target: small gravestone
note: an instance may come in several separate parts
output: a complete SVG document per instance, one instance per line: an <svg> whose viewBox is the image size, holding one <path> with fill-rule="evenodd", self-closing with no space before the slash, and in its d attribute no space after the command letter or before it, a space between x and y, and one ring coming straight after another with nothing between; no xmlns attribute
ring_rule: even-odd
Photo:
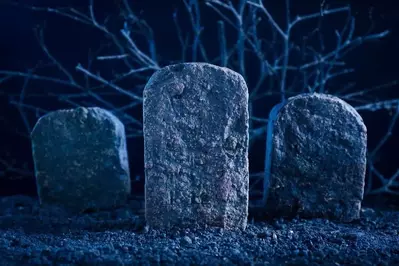
<svg viewBox="0 0 399 266"><path fill-rule="evenodd" d="M274 126L273 135L270 180L266 210L273 215L312 217L322 217L347 222L357 219L359 216L365 181L367 133L365 125L357 111L348 104L336 97L323 94L304 94L289 99L279 112Z"/></svg>
<svg viewBox="0 0 399 266"><path fill-rule="evenodd" d="M49 113L39 119L31 134L33 155L38 193L41 203L57 204L71 210L80 212L90 210L106 209L123 204L130 193L130 179L124 126L119 119L109 112L100 108L79 108L70 110L61 110Z"/></svg>
<svg viewBox="0 0 399 266"><path fill-rule="evenodd" d="M144 90L144 138L145 172L146 176L145 189L146 218L149 225L158 228L164 228L176 226L185 227L200 225L207 225L233 229L245 229L247 223L249 178L248 161L248 90L245 82L241 75L228 69L204 63L186 63L166 67L155 73L149 81Z"/></svg>

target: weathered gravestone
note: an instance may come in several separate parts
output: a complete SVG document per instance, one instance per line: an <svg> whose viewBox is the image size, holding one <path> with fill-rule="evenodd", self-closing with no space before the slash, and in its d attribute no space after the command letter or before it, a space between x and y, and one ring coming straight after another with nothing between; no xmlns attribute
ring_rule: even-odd
<svg viewBox="0 0 399 266"><path fill-rule="evenodd" d="M228 69L204 63L186 63L165 67L152 76L144 90L144 116L145 172L146 176L145 189L146 218L149 225L158 228L165 228L174 226L185 227L200 225L218 226L229 229L245 229L247 223L249 178L248 161L248 89L242 76Z"/></svg>
<svg viewBox="0 0 399 266"><path fill-rule="evenodd" d="M289 216L298 215L302 217L323 217L348 222L358 218L363 197L366 163L366 156L367 134L365 125L357 111L348 104L334 96L322 94L304 94L289 99L287 104L279 112L273 129L270 183L266 205L266 210L273 215L285 215Z"/></svg>
<svg viewBox="0 0 399 266"><path fill-rule="evenodd" d="M119 119L109 112L100 108L79 108L75 109L54 111L40 118L31 134L34 162L38 193L41 203L58 204L73 211L97 210L109 208L123 204L130 193L130 179L124 126Z"/></svg>

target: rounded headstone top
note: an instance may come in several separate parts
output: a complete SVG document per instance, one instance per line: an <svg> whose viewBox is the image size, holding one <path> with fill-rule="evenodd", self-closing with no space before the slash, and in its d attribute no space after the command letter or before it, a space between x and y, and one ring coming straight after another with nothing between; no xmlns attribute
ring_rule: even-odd
<svg viewBox="0 0 399 266"><path fill-rule="evenodd" d="M342 112L350 113L355 120L357 124L362 128L359 129L363 132L367 132L367 129L362 118L355 108L343 100L336 96L330 94L318 93L305 93L301 94L288 98L287 104L281 109L293 108L291 107L297 106L297 108L301 108L305 107L305 104L315 103L320 104L320 102L325 102L326 105L329 104L329 108L334 108L332 109L324 108L329 114L331 111Z"/></svg>
<svg viewBox="0 0 399 266"><path fill-rule="evenodd" d="M31 133L31 137L34 137L37 131L43 124L52 123L62 122L60 118L67 119L73 123L81 123L86 120L90 117L97 121L108 122L116 128L118 132L122 130L124 133L124 126L122 122L115 115L108 111L99 107L77 107L79 108L67 109L62 109L50 112L46 114L39 118L33 129Z"/></svg>
<svg viewBox="0 0 399 266"><path fill-rule="evenodd" d="M214 75L220 75L220 77L228 77L228 81L238 82L239 86L230 86L236 88L247 88L246 82L242 75L226 67L222 67L207 63L198 62L188 62L186 63L182 63L170 65L164 67L157 71L152 75L144 89L144 92L150 88L154 88L154 85L161 83L165 83L165 80L174 76L174 74L179 76L194 77L205 79L209 78L214 81Z"/></svg>

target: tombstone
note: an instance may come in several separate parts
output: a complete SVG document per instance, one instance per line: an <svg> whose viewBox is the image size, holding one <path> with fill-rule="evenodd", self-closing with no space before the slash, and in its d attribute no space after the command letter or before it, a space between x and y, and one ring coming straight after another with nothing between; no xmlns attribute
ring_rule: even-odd
<svg viewBox="0 0 399 266"><path fill-rule="evenodd" d="M148 224L155 228L211 226L229 229L245 229L247 223L249 190L248 149L248 89L242 76L228 69L204 63L184 63L165 67L154 74L144 89L143 118L144 123L145 191L145 215Z"/></svg>
<svg viewBox="0 0 399 266"><path fill-rule="evenodd" d="M119 119L109 112L100 108L81 108L55 111L41 117L35 126L31 134L33 155L38 193L41 204L46 203L60 205L71 211L81 212L91 210L107 209L124 204L131 190L130 184L129 169L124 126Z"/></svg>
<svg viewBox="0 0 399 266"><path fill-rule="evenodd" d="M266 211L271 215L293 216L297 215L308 218L327 218L344 222L349 222L358 218L363 197L366 167L367 131L362 119L355 109L345 102L334 96L314 93L301 95L290 98L286 104L281 108L277 116L273 131L270 175Z"/></svg>

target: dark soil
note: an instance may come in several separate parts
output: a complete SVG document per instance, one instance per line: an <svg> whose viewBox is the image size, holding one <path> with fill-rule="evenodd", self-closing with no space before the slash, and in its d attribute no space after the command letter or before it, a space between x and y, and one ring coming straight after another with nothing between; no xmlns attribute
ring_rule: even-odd
<svg viewBox="0 0 399 266"><path fill-rule="evenodd" d="M153 230L146 226L143 217L143 200L131 198L126 207L110 211L95 212L72 216L61 209L49 206L40 207L36 198L24 196L0 197L0 266L13 265L399 265L399 211L379 210L363 207L360 220L347 224L337 223L322 219L305 220L296 218L288 220L281 219L265 221L255 221L251 218L246 231L227 231L217 228L198 228L190 230L171 230L166 232Z"/></svg>

